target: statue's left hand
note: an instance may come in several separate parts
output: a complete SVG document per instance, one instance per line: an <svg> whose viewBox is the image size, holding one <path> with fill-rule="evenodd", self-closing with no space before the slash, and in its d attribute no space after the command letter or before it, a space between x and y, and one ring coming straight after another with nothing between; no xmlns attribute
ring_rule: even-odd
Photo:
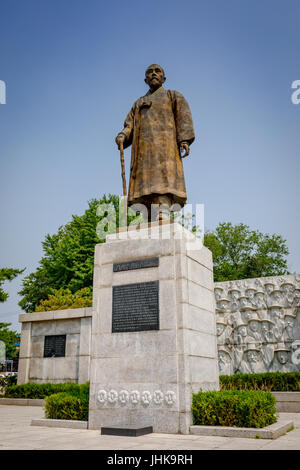
<svg viewBox="0 0 300 470"><path fill-rule="evenodd" d="M180 152L181 158L183 158L189 155L189 144L186 142L181 142L180 147ZM184 151L185 153L182 156L182 154Z"/></svg>

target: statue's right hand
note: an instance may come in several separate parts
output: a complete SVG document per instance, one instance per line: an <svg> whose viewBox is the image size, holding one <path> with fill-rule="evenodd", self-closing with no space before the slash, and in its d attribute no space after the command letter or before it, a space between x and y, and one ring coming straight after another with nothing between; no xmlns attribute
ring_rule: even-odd
<svg viewBox="0 0 300 470"><path fill-rule="evenodd" d="M118 134L115 140L117 145L118 145L119 150L120 148L120 146L124 144L125 136L124 134Z"/></svg>

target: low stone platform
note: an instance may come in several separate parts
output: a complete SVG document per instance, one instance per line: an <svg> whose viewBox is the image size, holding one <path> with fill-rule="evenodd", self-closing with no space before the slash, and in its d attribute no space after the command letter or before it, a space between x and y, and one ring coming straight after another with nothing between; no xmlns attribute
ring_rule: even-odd
<svg viewBox="0 0 300 470"><path fill-rule="evenodd" d="M204 436L237 437L238 438L251 438L272 439L276 439L288 431L292 429L294 425L292 420L287 419L283 418L279 418L277 422L271 425L264 428L251 428L237 427L215 426L191 426L190 429L191 434L194 434Z"/></svg>
<svg viewBox="0 0 300 470"><path fill-rule="evenodd" d="M52 419L33 419L31 422L31 426L42 426L51 427L62 428L83 429L87 429L88 425L87 421L72 420Z"/></svg>
<svg viewBox="0 0 300 470"><path fill-rule="evenodd" d="M28 406L43 406L46 404L45 403L44 399L36 399L16 398L0 398L0 405L9 405Z"/></svg>
<svg viewBox="0 0 300 470"><path fill-rule="evenodd" d="M277 412L298 413L300 413L300 392L272 392L273 396L275 396L276 400L276 408Z"/></svg>

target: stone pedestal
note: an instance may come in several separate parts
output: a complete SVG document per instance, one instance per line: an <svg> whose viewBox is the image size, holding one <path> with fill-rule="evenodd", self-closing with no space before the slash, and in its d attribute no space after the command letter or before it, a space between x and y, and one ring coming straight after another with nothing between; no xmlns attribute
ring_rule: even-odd
<svg viewBox="0 0 300 470"><path fill-rule="evenodd" d="M215 390L219 389L218 372L212 253L193 235L178 223L158 225L154 223L139 230L122 231L107 237L106 243L97 245L95 251L94 290L92 328L92 350L91 355L89 429L113 426L153 426L153 432L180 433L188 434L191 423L191 407L192 393L201 390ZM159 329L144 331L112 332L113 287L158 281ZM124 266L115 272L113 268L115 263L143 260L151 258L159 258L153 267L138 268L139 264Z"/></svg>

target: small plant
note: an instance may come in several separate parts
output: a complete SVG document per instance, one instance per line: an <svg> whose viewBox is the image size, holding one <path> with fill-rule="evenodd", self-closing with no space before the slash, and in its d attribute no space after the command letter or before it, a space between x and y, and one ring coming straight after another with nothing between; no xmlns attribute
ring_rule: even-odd
<svg viewBox="0 0 300 470"><path fill-rule="evenodd" d="M16 398L39 399L43 399L46 397L56 393L65 392L69 393L72 392L78 392L82 386L75 383L59 383L61 384L46 383L42 384L30 383L19 385L10 385L6 387L5 393L5 397L10 398Z"/></svg>
<svg viewBox="0 0 300 470"><path fill-rule="evenodd" d="M248 374L221 375L219 378L221 390L251 390L274 391L300 391L300 372L268 372L270 373Z"/></svg>
<svg viewBox="0 0 300 470"><path fill-rule="evenodd" d="M51 419L60 419L88 421L89 397L89 387L87 384L81 386L78 390L70 392L63 392L54 394L49 396L45 398L46 405L45 406L45 414L46 418Z"/></svg>
<svg viewBox="0 0 300 470"><path fill-rule="evenodd" d="M274 396L268 392L241 390L228 390L223 391L217 391L201 392L193 395L192 405L193 421L194 425L202 425L262 428L276 422L276 411L275 404L276 400Z"/></svg>

